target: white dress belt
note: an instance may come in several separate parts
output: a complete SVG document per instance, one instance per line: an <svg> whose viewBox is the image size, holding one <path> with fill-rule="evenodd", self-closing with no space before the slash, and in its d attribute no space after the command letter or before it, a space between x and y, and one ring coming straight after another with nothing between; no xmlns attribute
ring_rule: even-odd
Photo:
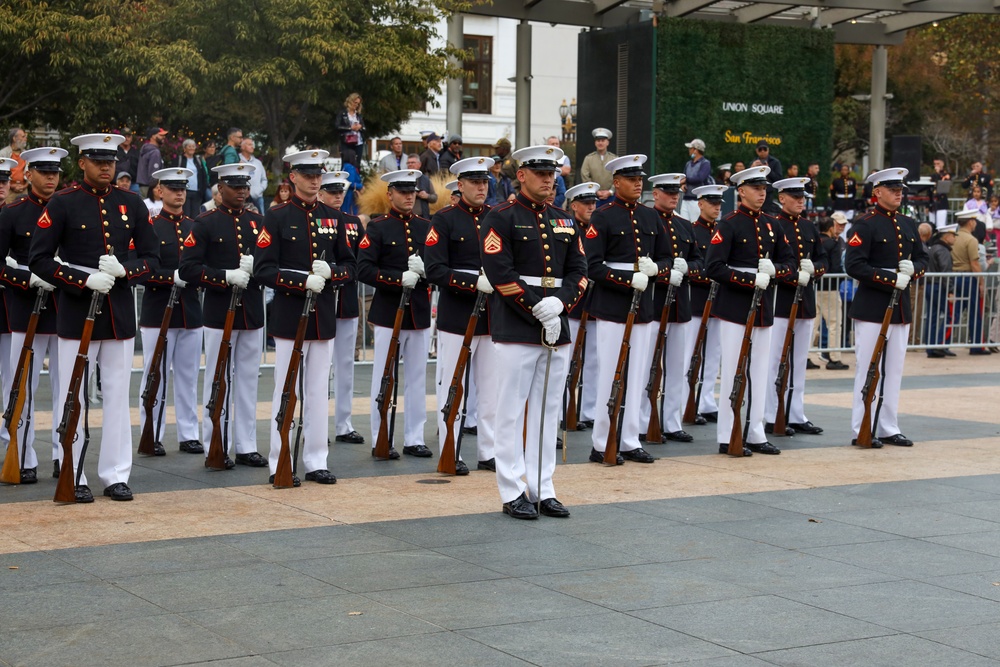
<svg viewBox="0 0 1000 667"><path fill-rule="evenodd" d="M458 269L453 269L452 272L476 276L478 277L480 271L476 270Z"/></svg>
<svg viewBox="0 0 1000 667"><path fill-rule="evenodd" d="M557 288L561 287L563 282L561 278L530 276L523 276L522 274L521 279L528 285L537 287L552 288Z"/></svg>
<svg viewBox="0 0 1000 667"><path fill-rule="evenodd" d="M636 271L636 263L618 262L605 262L605 265L609 268L615 270Z"/></svg>
<svg viewBox="0 0 1000 667"><path fill-rule="evenodd" d="M69 267L75 269L86 271L92 273L99 271L98 267L91 267L72 263L64 262L64 265Z"/></svg>
<svg viewBox="0 0 1000 667"><path fill-rule="evenodd" d="M731 270L740 272L745 273L758 273L757 269L754 267L739 267L728 265Z"/></svg>

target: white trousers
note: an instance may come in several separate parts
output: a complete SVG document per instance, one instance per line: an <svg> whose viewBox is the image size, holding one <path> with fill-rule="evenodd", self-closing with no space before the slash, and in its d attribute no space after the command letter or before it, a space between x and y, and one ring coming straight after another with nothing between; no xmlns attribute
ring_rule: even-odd
<svg viewBox="0 0 1000 667"><path fill-rule="evenodd" d="M577 406L578 421L591 421L595 419L597 398L597 338L595 320L588 320L588 326L582 358L583 365L582 374L582 389L581 400ZM571 337L570 356L575 346L580 327L580 320L568 318Z"/></svg>
<svg viewBox="0 0 1000 667"><path fill-rule="evenodd" d="M666 330L666 339L664 347L666 354L666 363L663 375L664 391L662 430L665 434L683 430L682 423L682 414L687 394L686 374L690 363L691 352L689 342L688 328L685 323L668 323ZM650 418L650 404L644 392L641 404L640 431L645 432ZM658 323L655 323L650 339L649 363L651 367L653 361L652 356L655 348L658 331Z"/></svg>
<svg viewBox="0 0 1000 667"><path fill-rule="evenodd" d="M873 429L873 436L880 437L895 435L901 433L898 423L898 404L910 324L895 324L888 327L884 356L885 362L884 373L881 362L879 368L881 386L874 395L877 402L879 389L884 392L883 403L880 411L877 432ZM881 323L862 321L855 319L853 323L856 349L856 360L853 403L852 410L852 433L856 437L859 431L864 414L864 405L860 395L865 381L875 345L881 328ZM873 420L877 404L874 401L870 409Z"/></svg>
<svg viewBox="0 0 1000 667"><path fill-rule="evenodd" d="M346 435L355 430L351 422L352 402L354 387L354 372L355 368L354 353L357 336L357 328L358 318L338 319L337 326L337 334L331 347L332 363L334 378L335 410L334 429L336 435Z"/></svg>
<svg viewBox="0 0 1000 667"><path fill-rule="evenodd" d="M797 319L794 328L794 342L791 356L794 361L790 370L794 371L788 381L785 395L782 400L787 401L788 390L792 390L791 405L786 417L786 422L800 424L808 421L804 411L804 394L807 358L814 319ZM778 398L775 386L784 339L789 319L775 317L771 335L768 372L766 384L765 421L771 423L775 421L778 405Z"/></svg>
<svg viewBox="0 0 1000 667"><path fill-rule="evenodd" d="M197 388L202 342L202 329L177 329L168 329L164 360L168 373L162 373L161 383L153 412L158 422L154 428L154 437L161 443L165 426L165 410L160 409L166 395L166 385L172 373L177 439L178 443L187 441L198 440L198 409ZM139 327L143 349L143 372L140 388L140 396L145 387L160 329L151 327ZM145 414L140 397L140 429L145 426Z"/></svg>
<svg viewBox="0 0 1000 667"><path fill-rule="evenodd" d="M682 199L677 211L677 215L689 221L697 221L700 216L700 209L697 200L688 200Z"/></svg>
<svg viewBox="0 0 1000 667"><path fill-rule="evenodd" d="M101 428L100 445L98 463L98 477L103 489L114 484L128 482L132 464L132 435L130 419L130 383L132 359L134 350L134 337L123 340L111 340L91 341L88 352L89 372L93 372L96 364L100 366L103 401L103 416L100 423L91 425ZM59 365L63 370L59 378L58 400L64 400L69 390L72 371L80 346L79 340L58 338ZM84 439L84 419L85 401L83 395L78 395L81 405L81 413L73 446L73 470L76 475ZM80 478L80 484L88 484L85 472ZM89 376L81 386L87 386Z"/></svg>
<svg viewBox="0 0 1000 667"><path fill-rule="evenodd" d="M424 428L426 421L426 371L429 335L429 328L416 330L401 330L399 337L399 349L401 368L405 371L403 379L404 419L403 446L415 446L424 444ZM374 351L373 374L371 385L371 418L372 448L374 448L381 422L376 401L380 387L380 377L385 368L387 354L392 335L392 328L374 325Z"/></svg>
<svg viewBox="0 0 1000 667"><path fill-rule="evenodd" d="M705 341L701 372L702 382L701 392L697 408L698 414L713 413L719 412L715 394L715 389L719 375L721 356L721 350L719 340L719 326L720 320L716 318L710 318L706 326ZM683 325L687 330L686 342L688 346L688 365L693 354L701 319L694 319ZM689 391L685 375L682 405L686 405Z"/></svg>
<svg viewBox="0 0 1000 667"><path fill-rule="evenodd" d="M12 353L12 333L0 334L0 378L2 378L3 403L5 409L9 395L10 387L13 381L13 365L16 364L17 358L12 362L10 358ZM6 445L9 441L9 435L6 430L0 427L0 441ZM21 348L17 348L18 355Z"/></svg>
<svg viewBox="0 0 1000 667"><path fill-rule="evenodd" d="M746 390L744 394L744 409L749 405L749 428L745 433L746 443L760 444L766 441L763 420L765 405L765 398L769 388L766 383L772 327L754 327L751 339L752 344ZM729 400L732 389L745 329L744 325L718 319L721 356L721 374L717 437L720 444L729 443L734 416ZM734 418L742 418L738 413Z"/></svg>
<svg viewBox="0 0 1000 667"><path fill-rule="evenodd" d="M297 398L301 405L303 415L302 448L302 459L305 473L327 469L329 425L328 379L329 375L329 362L334 340L303 341L302 364L299 370L302 391L298 380L294 389ZM281 447L276 418L279 410L286 376L294 344L294 340L275 338L274 390L272 396L272 407L270 425L270 451L268 456L270 473L275 475ZM293 454L299 408L297 404L289 437L289 444Z"/></svg>
<svg viewBox="0 0 1000 667"><path fill-rule="evenodd" d="M228 446L227 451L231 453L235 443L235 453L245 454L257 451L256 433L257 427L256 415L258 376L263 344L263 328L250 330L233 330L231 335L230 374L227 380L227 394L221 420L223 425L228 421L228 433L224 434L223 444ZM203 330L206 364L203 386L203 400L207 403L211 397L212 384L223 331L205 326ZM209 412L205 408L202 423L202 440L207 458L213 430Z"/></svg>
<svg viewBox="0 0 1000 667"><path fill-rule="evenodd" d="M497 397L503 397L503 406L497 408L495 436L496 479L502 502L511 502L525 492L531 502L555 497L552 477L556 463L556 437L560 419L561 399L570 350L568 345L562 345L552 351L547 394L543 392L549 349L539 345L495 343ZM539 460L539 438L543 405L544 409L544 433ZM523 437L524 420L527 420L527 439ZM541 484L539 489L538 481L539 467L541 465Z"/></svg>
<svg viewBox="0 0 1000 667"><path fill-rule="evenodd" d="M478 410L479 419L476 440L478 460L484 461L494 458L495 424L497 405L496 382L497 368L493 341L487 334L471 338L470 384L474 382L478 388L477 396L469 396L469 412L475 406ZM439 445L443 445L446 436L445 417L441 411L445 405L464 337L439 330L437 366L439 370L436 386L437 404L436 414ZM461 404L456 417L455 437L458 438L458 424L461 420ZM461 380L464 386L465 379L464 374Z"/></svg>
<svg viewBox="0 0 1000 667"><path fill-rule="evenodd" d="M53 419L51 432L53 460L58 460L60 451L58 436L56 429L61 418L62 398L59 394L58 353L57 336L53 334L36 334L32 347L34 352L28 391L20 418L17 437L19 446L23 452L21 463L21 469L36 468L39 462L34 448L35 432L36 393L44 360L48 356L50 385L53 399ZM7 406L25 337L24 333L14 332L4 337L9 339L10 353L8 371L3 370L3 393L4 409ZM5 441L9 441L9 435L0 422Z"/></svg>
<svg viewBox="0 0 1000 667"><path fill-rule="evenodd" d="M648 380L651 352L649 341L657 332L658 322L633 325L630 342L631 346L627 362L627 375L623 409L623 419L620 431L620 451L631 451L639 448L638 433L645 431L646 423L640 424L642 402L647 400L645 389ZM600 343L597 355L597 380L599 405L605 406L610 397L621 343L624 335L625 324L596 319L595 332ZM597 409L592 437L592 447L599 452L605 452L610 426L610 417L606 409Z"/></svg>

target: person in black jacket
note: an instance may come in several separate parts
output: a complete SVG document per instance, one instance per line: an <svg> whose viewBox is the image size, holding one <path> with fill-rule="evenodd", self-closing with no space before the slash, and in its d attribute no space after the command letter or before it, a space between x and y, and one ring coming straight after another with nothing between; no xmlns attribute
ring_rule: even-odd
<svg viewBox="0 0 1000 667"><path fill-rule="evenodd" d="M951 291L948 281L938 278L925 285L924 298L924 343L928 345L943 345L945 341L945 331L949 324L948 311L948 296ZM950 273L954 270L951 249L955 242L958 224L953 223L940 226L928 247L928 273ZM944 348L927 349L926 354L928 358L944 358L949 356Z"/></svg>
<svg viewBox="0 0 1000 667"><path fill-rule="evenodd" d="M342 162L351 164L360 171L360 162L364 147L364 124L361 111L362 105L362 99L359 93L354 92L347 97L344 103L344 108L337 114L335 126L340 136L340 151Z"/></svg>
<svg viewBox="0 0 1000 667"><path fill-rule="evenodd" d="M818 344L821 319L827 325L827 347L838 348L844 344L841 333L844 314L840 290L843 279L832 279L827 276L818 282L816 288L816 297L817 317L813 320L814 326L812 340ZM827 274L844 274L844 258L846 243L841 235L847 224L847 217L841 212L837 211L827 218L820 219L819 226L823 248L827 258L828 267ZM831 349L826 356L828 360L825 367L829 370L846 370L850 366L842 361L842 352L837 349Z"/></svg>

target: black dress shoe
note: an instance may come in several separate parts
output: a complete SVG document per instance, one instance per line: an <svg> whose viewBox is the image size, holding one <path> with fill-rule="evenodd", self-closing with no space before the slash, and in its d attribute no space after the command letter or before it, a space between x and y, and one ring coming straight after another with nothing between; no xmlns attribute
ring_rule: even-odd
<svg viewBox="0 0 1000 667"><path fill-rule="evenodd" d="M876 449L884 447L881 439L873 437L871 443L871 448ZM852 439L851 446L858 446L857 439Z"/></svg>
<svg viewBox="0 0 1000 667"><path fill-rule="evenodd" d="M703 425L707 424L707 420L704 416L700 414L696 414L694 421L695 426L696 425Z"/></svg>
<svg viewBox="0 0 1000 667"><path fill-rule="evenodd" d="M469 469L467 465L462 460L457 460L455 465L456 471L456 476L464 476L469 474Z"/></svg>
<svg viewBox="0 0 1000 667"><path fill-rule="evenodd" d="M701 414L707 422L717 423L718 419L718 412L707 412Z"/></svg>
<svg viewBox="0 0 1000 667"><path fill-rule="evenodd" d="M236 453L235 462L238 464L256 468L268 466L268 461L262 455L257 452L252 452L245 454Z"/></svg>
<svg viewBox="0 0 1000 667"><path fill-rule="evenodd" d="M365 441L364 437L360 435L357 431L353 430L346 434L338 435L335 437L335 441L353 444L363 444Z"/></svg>
<svg viewBox="0 0 1000 667"><path fill-rule="evenodd" d="M588 429L593 429L594 427L594 420L585 420L577 423L582 424Z"/></svg>
<svg viewBox="0 0 1000 667"><path fill-rule="evenodd" d="M576 431L583 431L587 430L587 427L585 423L578 421L576 427Z"/></svg>
<svg viewBox="0 0 1000 667"><path fill-rule="evenodd" d="M235 468L236 464L229 456L227 453L224 457L224 465L226 470L230 470Z"/></svg>
<svg viewBox="0 0 1000 667"><path fill-rule="evenodd" d="M492 459L478 461L477 468L479 470L486 470L494 472L496 471L495 458L490 458Z"/></svg>
<svg viewBox="0 0 1000 667"><path fill-rule="evenodd" d="M563 449L564 444L562 438L558 436L556 438L556 449L559 450Z"/></svg>
<svg viewBox="0 0 1000 667"><path fill-rule="evenodd" d="M104 496L110 497L113 501L129 501L133 500L133 494L127 484L119 482L112 485L104 489Z"/></svg>
<svg viewBox="0 0 1000 667"><path fill-rule="evenodd" d="M848 365L840 361L831 361L826 364L826 370L845 370L850 368Z"/></svg>
<svg viewBox="0 0 1000 667"><path fill-rule="evenodd" d="M301 482L299 478L293 475L292 479L293 487L297 488L301 486ZM269 475L269 483L273 485L274 481L275 475Z"/></svg>
<svg viewBox="0 0 1000 667"><path fill-rule="evenodd" d="M816 369L820 368L820 366L812 361L812 360L807 358L806 368L809 369Z"/></svg>
<svg viewBox="0 0 1000 667"><path fill-rule="evenodd" d="M946 356L943 350L933 349L928 349L926 352L926 356L929 358L945 358Z"/></svg>
<svg viewBox="0 0 1000 667"><path fill-rule="evenodd" d="M694 437L682 430L679 431L666 433L665 436L667 440L681 442L692 442Z"/></svg>
<svg viewBox="0 0 1000 667"><path fill-rule="evenodd" d="M621 457L627 460L640 463L647 463L645 464L653 463L656 459L642 448L641 447L633 450L623 451L620 452Z"/></svg>
<svg viewBox="0 0 1000 667"><path fill-rule="evenodd" d="M335 484L337 480L335 476L332 473L325 469L321 469L315 471L307 472L305 475L305 481L313 481L322 484Z"/></svg>
<svg viewBox="0 0 1000 667"><path fill-rule="evenodd" d="M969 350L969 354L973 356L987 356L991 354L989 351L983 348L973 348Z"/></svg>
<svg viewBox="0 0 1000 667"><path fill-rule="evenodd" d="M204 453L204 446L199 440L190 440L179 443L179 451L184 452L182 453L198 454Z"/></svg>
<svg viewBox="0 0 1000 667"><path fill-rule="evenodd" d="M550 498L548 499L541 500L539 509L541 514L550 517L565 518L570 516L570 512L555 498Z"/></svg>
<svg viewBox="0 0 1000 667"><path fill-rule="evenodd" d="M90 503L94 502L94 497L88 485L80 485L75 487L75 503Z"/></svg>
<svg viewBox="0 0 1000 667"><path fill-rule="evenodd" d="M597 463L604 463L604 453L592 448L592 450L589 456L589 461ZM623 465L624 459L621 453L619 452L616 457L616 465Z"/></svg>
<svg viewBox="0 0 1000 667"><path fill-rule="evenodd" d="M814 425L810 420L804 423L789 423L789 425L795 432L816 435L823 433L823 429Z"/></svg>
<svg viewBox="0 0 1000 667"><path fill-rule="evenodd" d="M478 435L478 426L472 426L470 427L463 427L462 432L467 435L474 436Z"/></svg>
<svg viewBox="0 0 1000 667"><path fill-rule="evenodd" d="M164 447L161 442L153 442L153 455L158 457L165 456L166 452Z"/></svg>
<svg viewBox="0 0 1000 667"><path fill-rule="evenodd" d="M881 442L884 444L906 447L913 447L913 442L901 434L896 434L889 436L884 436L880 438Z"/></svg>
<svg viewBox="0 0 1000 667"><path fill-rule="evenodd" d="M949 349L946 349L942 350L945 356L950 357L955 357L958 355L957 354Z"/></svg>
<svg viewBox="0 0 1000 667"><path fill-rule="evenodd" d="M20 469L20 484L33 484L37 483L37 468L32 468L28 469Z"/></svg>
<svg viewBox="0 0 1000 667"><path fill-rule="evenodd" d="M399 460L400 456L399 452L393 447L389 447L388 460ZM372 450L371 456L376 457L375 449L373 447Z"/></svg>
<svg viewBox="0 0 1000 667"><path fill-rule="evenodd" d="M774 434L774 423L765 423L764 429L766 434ZM795 431L790 425L786 425L784 435L789 437L794 435Z"/></svg>
<svg viewBox="0 0 1000 667"><path fill-rule="evenodd" d="M728 455L729 451L729 447L727 443L719 443L719 453L724 455ZM753 452L744 446L743 451L743 456L746 457L752 456Z"/></svg>
<svg viewBox="0 0 1000 667"><path fill-rule="evenodd" d="M770 443L766 441L762 443L747 443L746 447L753 452L761 454L774 455L780 454L782 451Z"/></svg>
<svg viewBox="0 0 1000 667"><path fill-rule="evenodd" d="M425 458L433 457L433 453L424 445L415 445L411 446L403 446L403 453L410 456Z"/></svg>
<svg viewBox="0 0 1000 667"><path fill-rule="evenodd" d="M60 474L60 460L53 460L53 471L52 476L54 479L58 479Z"/></svg>
<svg viewBox="0 0 1000 667"><path fill-rule="evenodd" d="M538 519L538 514L534 505L530 503L523 493L522 495L512 501L503 504L502 509L503 513L508 515L516 519L529 520Z"/></svg>

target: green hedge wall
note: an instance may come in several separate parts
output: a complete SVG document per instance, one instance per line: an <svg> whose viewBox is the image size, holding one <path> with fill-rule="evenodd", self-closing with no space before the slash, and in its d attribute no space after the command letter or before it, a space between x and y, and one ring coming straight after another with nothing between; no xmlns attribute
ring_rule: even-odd
<svg viewBox="0 0 1000 667"><path fill-rule="evenodd" d="M832 110L834 83L834 39L832 31L685 19L664 19L658 24L656 37L655 172L681 171L688 157L684 143L696 137L706 142L706 155L715 169L720 164L742 160L749 167L758 138L780 140L770 148L786 170L791 163L797 163L803 176L809 161L818 161L825 178L832 147ZM753 105L781 106L783 114L758 114L751 111ZM747 111L723 110L723 103L746 103Z"/></svg>

